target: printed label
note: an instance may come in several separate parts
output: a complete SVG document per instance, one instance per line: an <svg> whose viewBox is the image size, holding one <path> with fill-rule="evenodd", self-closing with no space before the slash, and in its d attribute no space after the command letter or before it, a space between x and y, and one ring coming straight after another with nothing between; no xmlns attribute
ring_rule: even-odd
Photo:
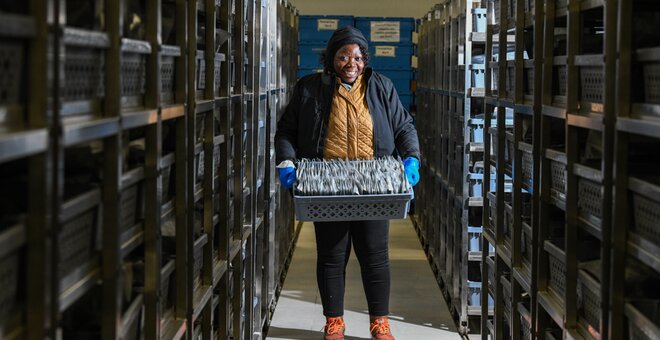
<svg viewBox="0 0 660 340"><path fill-rule="evenodd" d="M396 57L396 47L394 46L376 46L375 49L375 56L380 57Z"/></svg>
<svg viewBox="0 0 660 340"><path fill-rule="evenodd" d="M318 19L317 22L317 30L321 31L322 30L335 30L338 28L339 20L337 19Z"/></svg>
<svg viewBox="0 0 660 340"><path fill-rule="evenodd" d="M400 22L396 21L372 21L371 24L371 41L376 42L400 42Z"/></svg>

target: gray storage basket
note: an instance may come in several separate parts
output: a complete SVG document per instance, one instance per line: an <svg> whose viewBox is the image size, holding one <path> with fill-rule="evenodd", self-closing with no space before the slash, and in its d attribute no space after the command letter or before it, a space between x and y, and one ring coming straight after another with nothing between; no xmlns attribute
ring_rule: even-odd
<svg viewBox="0 0 660 340"><path fill-rule="evenodd" d="M659 325L660 317L660 300L638 300L636 301L632 301L624 306L624 310L628 323L628 339L633 340L656 340L660 339L660 329Z"/></svg>
<svg viewBox="0 0 660 340"><path fill-rule="evenodd" d="M580 270L578 274L577 285L578 307L578 314L580 318L580 322L582 323L586 322L590 327L596 330L599 330L601 319L600 314L601 306L601 302L598 282L583 270Z"/></svg>
<svg viewBox="0 0 660 340"><path fill-rule="evenodd" d="M297 221L303 221L323 222L342 221L386 220L391 219L406 219L409 206L412 196L411 192L401 194L361 195L325 196L302 196L294 195L294 202Z"/></svg>

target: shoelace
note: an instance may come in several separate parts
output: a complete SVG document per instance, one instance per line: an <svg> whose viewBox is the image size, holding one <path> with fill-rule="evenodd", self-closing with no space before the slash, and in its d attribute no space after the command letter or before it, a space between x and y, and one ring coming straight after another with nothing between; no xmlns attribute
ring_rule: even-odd
<svg viewBox="0 0 660 340"><path fill-rule="evenodd" d="M390 327L389 323L385 320L381 319L377 319L372 323L370 331L373 335L378 334L384 335L391 334Z"/></svg>
<svg viewBox="0 0 660 340"><path fill-rule="evenodd" d="M341 318L334 318L328 320L325 327L324 327L326 334L330 335L333 334L338 334L345 329L345 324Z"/></svg>

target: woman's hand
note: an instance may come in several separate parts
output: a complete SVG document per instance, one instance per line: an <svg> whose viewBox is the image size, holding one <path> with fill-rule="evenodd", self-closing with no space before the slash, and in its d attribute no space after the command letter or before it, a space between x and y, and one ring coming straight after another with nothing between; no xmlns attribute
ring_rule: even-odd
<svg viewBox="0 0 660 340"><path fill-rule="evenodd" d="M280 181L282 186L286 189L291 189L296 181L296 171L293 162L289 161L282 161L277 167L278 172Z"/></svg>
<svg viewBox="0 0 660 340"><path fill-rule="evenodd" d="M405 174L408 181L413 187L418 183L420 178L419 173L419 160L413 157L407 157L403 162Z"/></svg>

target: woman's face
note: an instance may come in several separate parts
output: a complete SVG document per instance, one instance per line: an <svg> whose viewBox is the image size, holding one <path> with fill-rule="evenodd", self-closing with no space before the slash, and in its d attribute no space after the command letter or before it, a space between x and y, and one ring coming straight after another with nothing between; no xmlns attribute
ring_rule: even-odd
<svg viewBox="0 0 660 340"><path fill-rule="evenodd" d="M341 78L343 82L352 84L363 71L365 65L359 45L355 44L348 44L341 47L336 53L334 57L334 63L335 73Z"/></svg>

